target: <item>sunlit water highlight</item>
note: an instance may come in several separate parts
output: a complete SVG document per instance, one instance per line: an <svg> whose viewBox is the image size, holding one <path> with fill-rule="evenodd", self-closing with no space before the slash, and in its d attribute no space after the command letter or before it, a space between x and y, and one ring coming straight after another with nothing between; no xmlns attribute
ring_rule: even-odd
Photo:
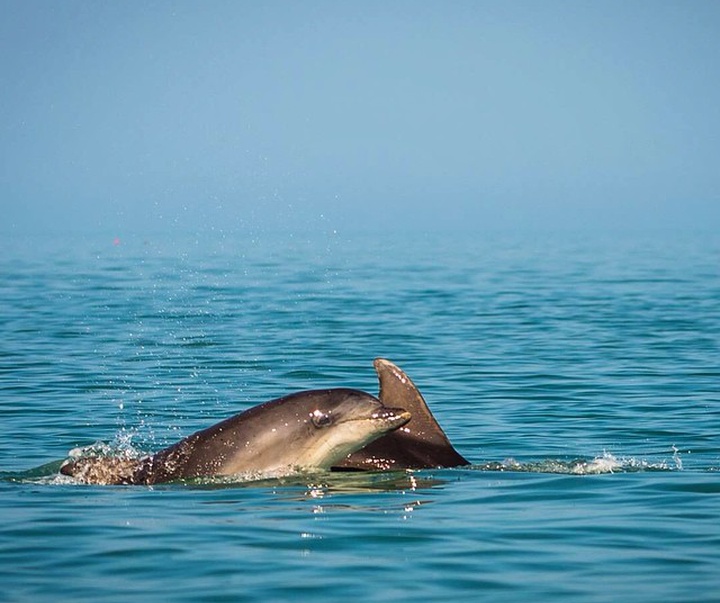
<svg viewBox="0 0 720 603"><path fill-rule="evenodd" d="M598 238L346 237L330 234L301 240L296 237L228 237L212 240L6 240L0 243L0 412L0 575L3 601L229 600L520 601L716 601L720 586L720 362L720 244L715 237L602 239ZM56 471L74 448L138 455L153 451L250 406L303 388L344 386L377 391L372 358L389 357L412 376L457 448L474 465L460 469L352 475L324 473L275 479L218 479L144 487L80 486Z"/></svg>

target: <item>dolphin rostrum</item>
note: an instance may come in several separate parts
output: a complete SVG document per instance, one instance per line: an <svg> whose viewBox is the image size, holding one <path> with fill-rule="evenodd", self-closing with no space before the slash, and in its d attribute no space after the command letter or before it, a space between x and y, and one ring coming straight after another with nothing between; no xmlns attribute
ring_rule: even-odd
<svg viewBox="0 0 720 603"><path fill-rule="evenodd" d="M406 425L371 442L364 447L350 454L344 461L333 466L334 470L388 470L451 467L471 464L456 451L429 409L418 389L407 375L398 367L388 360L378 357L374 362L380 383L379 399L385 404L397 405L408 411L412 418Z"/></svg>
<svg viewBox="0 0 720 603"><path fill-rule="evenodd" d="M98 484L152 484L177 480L240 474L251 478L277 476L308 470L328 469L377 438L406 424L412 418L408 410L386 406L372 395L354 389L328 389L299 392L256 406L206 429L197 432L151 456L136 458L90 456L68 461L60 468L61 473L72 476L82 482Z"/></svg>

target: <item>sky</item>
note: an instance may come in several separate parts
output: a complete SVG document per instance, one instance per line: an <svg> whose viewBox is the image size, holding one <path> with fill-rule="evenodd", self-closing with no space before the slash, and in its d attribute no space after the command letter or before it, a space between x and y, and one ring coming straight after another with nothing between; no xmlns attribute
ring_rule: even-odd
<svg viewBox="0 0 720 603"><path fill-rule="evenodd" d="M162 231L232 232L238 230L391 230L664 229L720 229L720 3L715 0L473 1L155 1L0 0L0 233L103 232L122 234Z"/></svg>

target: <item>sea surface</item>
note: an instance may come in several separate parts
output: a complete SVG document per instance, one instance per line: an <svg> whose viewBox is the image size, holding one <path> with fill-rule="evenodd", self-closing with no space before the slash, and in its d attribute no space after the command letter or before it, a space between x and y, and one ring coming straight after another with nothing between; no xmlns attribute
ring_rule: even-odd
<svg viewBox="0 0 720 603"><path fill-rule="evenodd" d="M348 234L325 232L310 235L249 233L215 235L3 237L0 248L0 600L11 602L277 601L720 602L720 235L500 235ZM261 481L212 481L144 486L90 486L57 474L60 463L79 447L134 454L156 450L253 405L298 390L339 386L378 392L372 360L386 356L410 374L457 449L474 464L467 468L372 474L316 474Z"/></svg>

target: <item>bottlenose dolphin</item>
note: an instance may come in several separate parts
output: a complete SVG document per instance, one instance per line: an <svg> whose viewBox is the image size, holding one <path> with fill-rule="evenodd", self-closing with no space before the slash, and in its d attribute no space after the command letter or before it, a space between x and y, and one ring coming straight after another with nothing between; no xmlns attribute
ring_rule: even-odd
<svg viewBox="0 0 720 603"><path fill-rule="evenodd" d="M300 392L261 404L196 433L153 455L138 459L115 457L83 457L68 461L60 468L61 473L72 476L82 482L100 484L152 484L184 479L242 474L251 477L269 477L316 469L328 469L373 440L407 423L412 416L405 409L386 406L371 394L351 389L328 389Z"/></svg>
<svg viewBox="0 0 720 603"><path fill-rule="evenodd" d="M332 466L336 470L388 470L451 467L471 464L456 451L429 409L424 399L410 378L398 367L387 359L378 358L373 362L378 375L380 388L378 397L382 403L404 408L412 417L406 425L375 440L358 450L349 454L342 462Z"/></svg>

